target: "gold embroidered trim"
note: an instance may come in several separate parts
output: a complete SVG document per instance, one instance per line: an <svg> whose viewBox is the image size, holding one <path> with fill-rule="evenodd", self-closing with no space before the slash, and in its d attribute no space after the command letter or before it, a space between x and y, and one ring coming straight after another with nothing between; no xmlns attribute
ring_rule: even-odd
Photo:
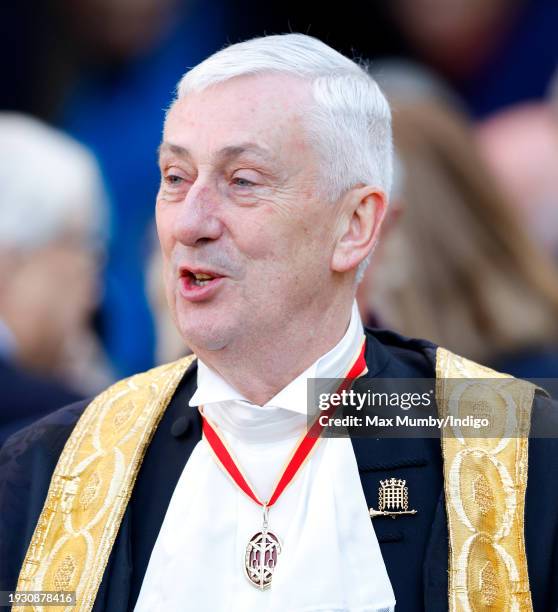
<svg viewBox="0 0 558 612"><path fill-rule="evenodd" d="M47 497L29 546L19 577L17 591L76 591L76 606L49 606L46 611L88 612L92 609L105 569L146 450L164 412L185 372L196 356L191 355L176 362L159 367L118 382L94 399L81 416L65 446L52 477ZM43 611L42 605L13 607L14 612L26 610Z"/></svg>
<svg viewBox="0 0 558 612"><path fill-rule="evenodd" d="M532 612L524 537L524 516L528 461L528 437L535 386L531 384L496 372L455 355L439 347L436 356L436 395L441 416L474 414L479 417L489 417L492 437L473 438L470 433L448 425L442 431L442 446L444 465L444 485L449 535L449 583L448 596L450 612ZM477 379L492 379L488 385Z"/></svg>

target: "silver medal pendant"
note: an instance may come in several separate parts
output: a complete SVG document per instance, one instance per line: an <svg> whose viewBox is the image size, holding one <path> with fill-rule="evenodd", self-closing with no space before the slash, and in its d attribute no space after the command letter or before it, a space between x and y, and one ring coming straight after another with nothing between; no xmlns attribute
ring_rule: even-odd
<svg viewBox="0 0 558 612"><path fill-rule="evenodd" d="M261 590L265 590L271 586L272 578L277 564L278 556L281 552L281 544L279 539L275 534L268 530L268 523L267 519L268 511L267 506L264 505L264 517L262 530L253 535L246 548L244 568L246 576L252 585Z"/></svg>

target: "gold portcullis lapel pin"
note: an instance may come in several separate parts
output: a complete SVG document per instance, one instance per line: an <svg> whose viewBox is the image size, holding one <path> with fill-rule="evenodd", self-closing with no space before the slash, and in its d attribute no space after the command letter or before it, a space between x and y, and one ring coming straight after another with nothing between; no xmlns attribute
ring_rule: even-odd
<svg viewBox="0 0 558 612"><path fill-rule="evenodd" d="M406 480L401 479L391 478L391 479L380 481L379 494L379 509L370 508L369 513L371 518L379 516L391 516L392 518L403 515L410 515L418 513L415 509L408 510L408 489L406 485Z"/></svg>

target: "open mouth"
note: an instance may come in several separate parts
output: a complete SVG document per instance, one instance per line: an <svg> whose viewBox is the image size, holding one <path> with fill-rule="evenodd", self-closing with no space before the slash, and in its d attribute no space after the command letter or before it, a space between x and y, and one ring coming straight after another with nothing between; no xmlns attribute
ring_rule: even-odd
<svg viewBox="0 0 558 612"><path fill-rule="evenodd" d="M196 273L189 272L191 280L191 284L195 286L201 287L205 286L217 277L209 274L201 273Z"/></svg>
<svg viewBox="0 0 558 612"><path fill-rule="evenodd" d="M205 270L191 270L187 268L181 268L179 272L180 274L180 283L182 295L189 300L197 301L209 298L217 289L224 277L214 272Z"/></svg>

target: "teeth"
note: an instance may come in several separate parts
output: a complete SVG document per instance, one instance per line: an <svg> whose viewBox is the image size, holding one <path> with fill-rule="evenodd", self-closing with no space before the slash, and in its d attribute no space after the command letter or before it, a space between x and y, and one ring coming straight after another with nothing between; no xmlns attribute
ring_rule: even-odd
<svg viewBox="0 0 558 612"><path fill-rule="evenodd" d="M196 286L202 287L206 285L211 281L207 280L198 280L196 277L193 281L193 284Z"/></svg>
<svg viewBox="0 0 558 612"><path fill-rule="evenodd" d="M200 274L194 274L196 280L201 281L207 280L211 280L213 277L209 275L202 273L198 273Z"/></svg>

